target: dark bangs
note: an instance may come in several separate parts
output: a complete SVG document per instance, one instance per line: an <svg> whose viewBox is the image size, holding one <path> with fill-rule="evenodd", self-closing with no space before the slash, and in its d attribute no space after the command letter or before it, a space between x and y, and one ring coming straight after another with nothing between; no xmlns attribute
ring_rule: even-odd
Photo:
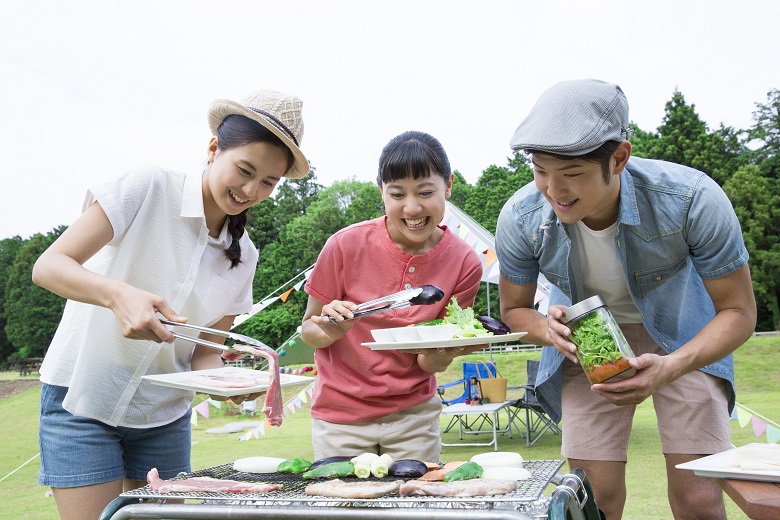
<svg viewBox="0 0 780 520"><path fill-rule="evenodd" d="M434 174L440 175L447 181L451 174L449 161L439 141L428 134L422 132L410 131L397 136L386 145L380 157L377 183L380 185L407 178L418 179L427 177Z"/></svg>

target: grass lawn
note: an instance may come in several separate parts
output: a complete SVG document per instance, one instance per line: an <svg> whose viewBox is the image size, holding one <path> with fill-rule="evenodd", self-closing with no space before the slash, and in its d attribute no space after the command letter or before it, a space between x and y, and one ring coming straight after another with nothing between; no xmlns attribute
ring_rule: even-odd
<svg viewBox="0 0 780 520"><path fill-rule="evenodd" d="M57 519L54 499L45 495L49 489L37 485L38 453L37 436L39 387L0 401L0 478L6 477L0 484L0 518L29 519ZM309 407L304 403L296 412L287 416L282 427L270 429L265 435L242 442L237 439L241 434L207 434L206 430L232 422L253 420L241 415L238 406L224 404L221 410L211 407L209 420L199 416L198 425L193 427L192 467L198 469L219 465L243 457L258 455L312 458ZM629 519L672 519L667 502L665 470L651 401L639 406L635 418L627 468L628 500L624 518ZM739 349L735 355L738 402L776 422L780 422L780 389L775 385L780 378L780 337L755 337ZM547 432L532 448L526 448L524 440L516 435L511 439L506 436L499 438L499 451L517 451L526 459L560 459L560 437ZM510 354L493 354L500 370L513 386L525 383L525 359L539 357L540 353L536 351ZM766 435L756 438L750 425L741 429L736 420L732 422L733 443L738 446L753 442L766 442ZM486 449L477 447L443 447L442 460L463 460ZM438 378L442 382L459 379L461 371L460 364L456 363ZM726 497L728 517L733 520L742 520L747 518L730 499ZM295 387L284 391L286 401L300 392L303 387ZM445 442L458 442L457 431L444 435ZM463 360L487 359L484 355L471 355ZM0 384L15 376L2 373L0 377ZM197 396L196 403L203 401L203 396ZM448 417L441 418L445 426ZM553 491L551 485L545 493Z"/></svg>

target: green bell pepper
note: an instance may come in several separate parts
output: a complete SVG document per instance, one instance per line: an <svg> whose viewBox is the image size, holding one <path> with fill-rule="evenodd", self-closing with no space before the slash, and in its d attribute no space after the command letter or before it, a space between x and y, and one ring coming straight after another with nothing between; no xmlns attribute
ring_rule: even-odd
<svg viewBox="0 0 780 520"><path fill-rule="evenodd" d="M483 472L483 468L475 462L468 462L445 474L443 480L447 482L472 479L480 477Z"/></svg>
<svg viewBox="0 0 780 520"><path fill-rule="evenodd" d="M290 458L279 464L276 471L279 473L288 473L299 474L309 469L312 463L304 459L300 458Z"/></svg>
<svg viewBox="0 0 780 520"><path fill-rule="evenodd" d="M342 462L335 462L321 466L313 470L306 471L302 476L303 479L330 478L333 477L346 477L354 474L354 463L347 461Z"/></svg>

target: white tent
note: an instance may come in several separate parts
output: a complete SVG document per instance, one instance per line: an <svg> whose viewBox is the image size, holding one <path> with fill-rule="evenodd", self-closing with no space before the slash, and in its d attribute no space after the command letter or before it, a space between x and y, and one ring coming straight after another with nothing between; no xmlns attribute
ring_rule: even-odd
<svg viewBox="0 0 780 520"><path fill-rule="evenodd" d="M442 220L442 224L446 225L451 231L465 241L479 256L483 266L482 282L497 284L499 279L499 264L495 251L495 236L488 231L451 202L447 200L445 214ZM538 304L538 311L546 313L550 292L550 283L540 272L537 284L537 291L534 302ZM488 314L490 311L489 285L488 287Z"/></svg>

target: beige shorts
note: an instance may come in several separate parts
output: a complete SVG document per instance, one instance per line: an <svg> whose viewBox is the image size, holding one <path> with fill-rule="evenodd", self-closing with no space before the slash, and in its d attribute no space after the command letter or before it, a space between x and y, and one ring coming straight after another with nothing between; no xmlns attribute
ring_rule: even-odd
<svg viewBox="0 0 780 520"><path fill-rule="evenodd" d="M374 420L352 424L338 424L312 418L312 439L315 459L333 456L356 455L366 452L389 455L394 459L412 459L435 462L440 461L441 441L439 419L442 407L440 398L435 395L427 401L407 409Z"/></svg>
<svg viewBox="0 0 780 520"><path fill-rule="evenodd" d="M705 455L717 453L731 448L731 434L727 402L727 381L696 370L663 387L651 396L655 411L664 454L692 454ZM626 462L633 417L636 407L632 405L617 406L592 391L582 368L568 360L564 360L562 378L562 456L569 458L587 460L618 461ZM646 353L667 355L651 338L642 324L628 324L621 327L636 356ZM624 373L629 377L634 371Z"/></svg>

